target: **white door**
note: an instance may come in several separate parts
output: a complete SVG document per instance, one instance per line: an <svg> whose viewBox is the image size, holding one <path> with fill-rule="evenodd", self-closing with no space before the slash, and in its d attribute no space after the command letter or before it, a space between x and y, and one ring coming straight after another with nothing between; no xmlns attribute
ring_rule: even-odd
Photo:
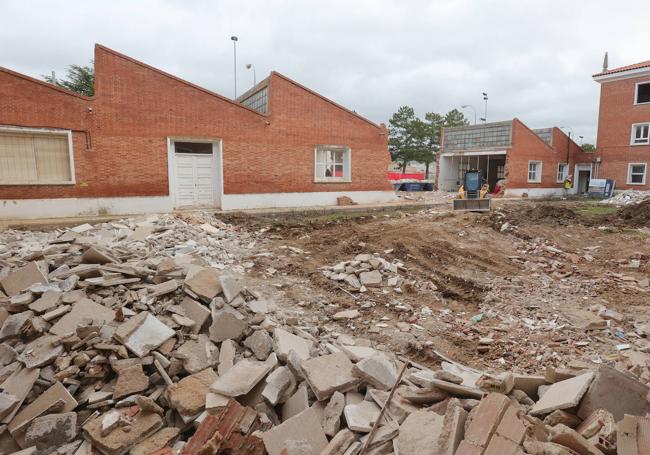
<svg viewBox="0 0 650 455"><path fill-rule="evenodd" d="M215 206L215 183L216 177L214 172L213 159L213 154L195 154L175 153L176 175L176 207L204 206Z"/></svg>

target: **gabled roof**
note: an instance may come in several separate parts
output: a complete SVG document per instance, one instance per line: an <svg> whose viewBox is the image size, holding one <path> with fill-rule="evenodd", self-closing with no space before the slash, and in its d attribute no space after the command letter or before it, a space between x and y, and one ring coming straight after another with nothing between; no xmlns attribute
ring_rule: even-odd
<svg viewBox="0 0 650 455"><path fill-rule="evenodd" d="M260 116L266 117L266 115L258 112L231 99L212 91L171 74L147 64L109 48L96 43L95 48L105 51L130 62L150 70L171 79L205 93L226 102Z"/></svg>
<svg viewBox="0 0 650 455"><path fill-rule="evenodd" d="M593 75L592 77L596 78L602 76L606 76L618 73L623 73L628 71L639 70L643 69L648 68L650 69L650 60L637 63L620 67L607 70Z"/></svg>

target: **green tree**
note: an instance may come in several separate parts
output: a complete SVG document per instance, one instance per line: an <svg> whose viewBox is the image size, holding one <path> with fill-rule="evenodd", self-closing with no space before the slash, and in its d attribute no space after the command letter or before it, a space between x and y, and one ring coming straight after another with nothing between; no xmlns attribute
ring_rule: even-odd
<svg viewBox="0 0 650 455"><path fill-rule="evenodd" d="M389 149L392 160L399 163L403 173L405 171L406 165L409 161L413 161L415 157L415 146L417 131L416 123L418 120L412 107L408 106L402 106L391 117L389 121Z"/></svg>
<svg viewBox="0 0 650 455"><path fill-rule="evenodd" d="M594 144L588 143L583 143L581 146L582 149L586 152L594 152L596 151L596 147Z"/></svg>
<svg viewBox="0 0 650 455"><path fill-rule="evenodd" d="M87 96L94 96L94 70L93 66L84 66L72 64L66 68L66 75L64 79L58 79L53 75L49 76L45 75L43 77L47 82L80 94Z"/></svg>
<svg viewBox="0 0 650 455"><path fill-rule="evenodd" d="M455 127L460 126L469 125L469 121L462 112L456 109L453 109L445 114L444 121L444 127Z"/></svg>

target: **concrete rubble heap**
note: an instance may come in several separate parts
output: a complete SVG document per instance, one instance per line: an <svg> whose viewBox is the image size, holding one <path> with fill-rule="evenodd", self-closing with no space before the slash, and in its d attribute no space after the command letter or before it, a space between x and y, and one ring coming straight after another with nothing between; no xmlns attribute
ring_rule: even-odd
<svg viewBox="0 0 650 455"><path fill-rule="evenodd" d="M289 323L279 307L269 304L245 284L245 272L253 265L237 260L255 240L206 214L191 219L169 216L86 225L48 232L4 231L0 251L0 453L88 455L155 454L327 454L331 455L384 454L506 455L511 454L563 455L644 454L649 444L648 361L632 367L622 361L598 367L549 368L540 375L482 372L446 360L434 371L362 339ZM384 285L397 290L403 281L404 265L363 253L322 272L356 290ZM333 320L353 319L349 313Z"/></svg>

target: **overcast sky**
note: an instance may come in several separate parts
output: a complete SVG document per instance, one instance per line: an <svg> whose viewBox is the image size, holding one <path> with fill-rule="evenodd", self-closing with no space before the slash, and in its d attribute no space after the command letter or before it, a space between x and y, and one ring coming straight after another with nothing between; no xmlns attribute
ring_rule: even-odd
<svg viewBox="0 0 650 455"><path fill-rule="evenodd" d="M590 75L600 70L605 50L609 51L610 68L650 59L650 0L623 1L578 0L469 0L405 1L354 0L174 1L170 0L124 1L55 1L3 0L0 33L0 65L36 77L54 70L60 77L68 63L87 64L93 57L93 44L99 43L222 94L233 96L233 47L230 35L239 36L237 78L239 94L253 85L253 73L243 65L254 63L259 81L274 69L377 122L386 122L399 105L412 105L420 116L429 111L444 112L464 104L474 105L480 118L484 108L481 92L489 93L488 121L519 118L531 127L569 126L587 142L595 141L599 88ZM473 122L474 112L468 108L465 113Z"/></svg>

